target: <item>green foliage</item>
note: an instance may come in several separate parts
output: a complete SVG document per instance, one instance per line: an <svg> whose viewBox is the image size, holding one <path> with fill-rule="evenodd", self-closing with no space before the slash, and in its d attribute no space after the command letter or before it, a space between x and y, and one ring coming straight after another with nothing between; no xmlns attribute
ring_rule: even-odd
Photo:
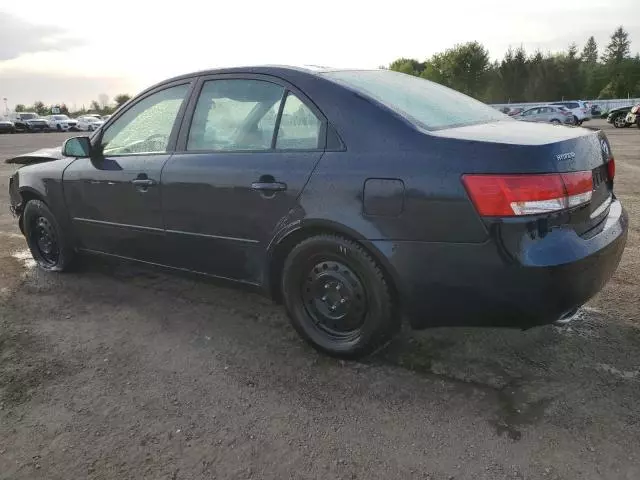
<svg viewBox="0 0 640 480"><path fill-rule="evenodd" d="M582 51L580 59L583 63L592 64L596 64L598 60L598 47L594 37L590 36L587 41Z"/></svg>
<svg viewBox="0 0 640 480"><path fill-rule="evenodd" d="M92 100L90 104L90 111L97 113L101 113L102 109L100 105L97 100Z"/></svg>
<svg viewBox="0 0 640 480"><path fill-rule="evenodd" d="M630 41L628 31L627 33L621 25L612 35L610 42L606 48L604 55L602 57L603 62L607 64L619 64L630 57Z"/></svg>
<svg viewBox="0 0 640 480"><path fill-rule="evenodd" d="M120 94L115 96L114 100L116 104L116 108L121 106L125 103L131 99L131 96L127 94Z"/></svg>
<svg viewBox="0 0 640 480"><path fill-rule="evenodd" d="M24 104L17 104L15 107L15 112L22 112L26 111L26 108Z"/></svg>
<svg viewBox="0 0 640 480"><path fill-rule="evenodd" d="M553 54L537 51L530 55L521 47L508 50L502 59L491 63L486 49L479 42L469 42L435 54L423 62L409 58L400 58L390 64L389 69L435 81L489 103L526 102L549 101L563 99L619 98L640 95L640 55L631 59L629 34L620 26L612 35L600 62L598 58L598 46L593 36L588 38L581 51L575 43L570 44L565 52Z"/></svg>
<svg viewBox="0 0 640 480"><path fill-rule="evenodd" d="M33 110L39 115L46 115L50 114L50 110L46 107L42 101L35 101L33 105Z"/></svg>

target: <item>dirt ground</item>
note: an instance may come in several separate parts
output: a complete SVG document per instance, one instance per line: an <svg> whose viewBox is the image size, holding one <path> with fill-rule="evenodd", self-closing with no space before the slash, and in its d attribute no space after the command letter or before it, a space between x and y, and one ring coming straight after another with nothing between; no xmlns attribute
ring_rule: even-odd
<svg viewBox="0 0 640 480"><path fill-rule="evenodd" d="M639 479L640 470L640 130L616 130L601 122L590 122L607 130L617 161L616 191L630 214L631 226L627 249L614 279L583 309L580 319L565 327L546 326L524 332L494 329L441 329L402 333L387 350L363 362L341 362L319 355L298 339L280 308L255 295L139 266L90 261L79 272L59 275L34 270L25 243L7 209L7 178L15 167L0 163L0 479L9 479L469 479ZM0 135L0 160L18 152L62 143L63 134Z"/></svg>

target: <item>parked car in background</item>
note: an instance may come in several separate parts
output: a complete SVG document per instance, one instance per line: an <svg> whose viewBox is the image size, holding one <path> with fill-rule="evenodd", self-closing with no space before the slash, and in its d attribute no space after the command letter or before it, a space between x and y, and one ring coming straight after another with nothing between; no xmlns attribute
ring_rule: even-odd
<svg viewBox="0 0 640 480"><path fill-rule="evenodd" d="M45 117L48 123L49 130L62 131L67 131L75 129L77 124L77 120L69 118L67 115L60 114L56 114Z"/></svg>
<svg viewBox="0 0 640 480"><path fill-rule="evenodd" d="M574 117L574 123L577 125L581 125L584 121L588 121L592 118L591 111L591 107L588 102L580 101L563 101L559 102L553 102L549 105L563 106L569 110L570 110Z"/></svg>
<svg viewBox="0 0 640 480"><path fill-rule="evenodd" d="M15 133L15 126L13 122L5 118L0 118L0 133Z"/></svg>
<svg viewBox="0 0 640 480"><path fill-rule="evenodd" d="M574 118L572 112L561 106L556 106L546 105L528 109L513 116L514 119L522 121L532 122L549 123L557 125L574 125Z"/></svg>
<svg viewBox="0 0 640 480"><path fill-rule="evenodd" d="M99 118L92 116L82 116L77 119L77 123L76 128L81 131L93 131L97 129L104 124L104 121Z"/></svg>
<svg viewBox="0 0 640 480"><path fill-rule="evenodd" d="M620 107L615 109L610 110L606 118L608 123L612 123L615 128L624 128L630 126L626 121L626 117L629 112L633 106L629 104L629 106Z"/></svg>
<svg viewBox="0 0 640 480"><path fill-rule="evenodd" d="M522 108L523 107L514 107L509 110L508 115L513 117L519 114L526 109Z"/></svg>
<svg viewBox="0 0 640 480"><path fill-rule="evenodd" d="M105 122L110 118L111 118L112 115L105 115L101 117L101 119L104 123Z"/></svg>
<svg viewBox="0 0 640 480"><path fill-rule="evenodd" d="M10 114L9 118L14 124L16 132L43 132L48 130L48 123L45 119L40 117L36 112L15 112Z"/></svg>
<svg viewBox="0 0 640 480"><path fill-rule="evenodd" d="M637 104L631 108L629 113L627 115L625 120L627 124L632 125L637 125L639 129L640 127L640 104Z"/></svg>
<svg viewBox="0 0 640 480"><path fill-rule="evenodd" d="M192 73L159 83L132 99L96 134L67 139L61 151L25 154L25 163L48 162L20 167L9 181L10 204L36 263L46 271L62 271L70 268L76 252L106 255L222 278L257 289L283 303L296 331L316 349L340 357L360 357L386 344L406 317L414 328L461 325L527 327L569 319L611 278L624 251L629 220L614 192L614 160L605 132L514 121L487 105L428 80L388 70L311 70L281 67L250 67Z"/></svg>

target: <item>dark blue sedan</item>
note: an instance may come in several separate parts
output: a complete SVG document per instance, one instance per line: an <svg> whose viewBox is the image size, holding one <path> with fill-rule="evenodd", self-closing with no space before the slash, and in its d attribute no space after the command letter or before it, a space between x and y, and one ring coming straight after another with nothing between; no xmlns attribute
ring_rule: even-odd
<svg viewBox="0 0 640 480"><path fill-rule="evenodd" d="M61 151L36 152L10 161L33 164L20 168L10 181L11 204L37 263L46 270L65 271L79 252L101 254L208 275L255 287L284 303L295 329L313 346L334 356L353 357L369 353L389 340L405 317L414 328L459 325L528 327L566 319L602 288L616 269L626 242L627 217L613 191L615 163L604 132L519 122L466 96L426 80L386 70L309 70L280 67L250 67L192 73L157 84L124 105L93 136L69 139Z"/></svg>

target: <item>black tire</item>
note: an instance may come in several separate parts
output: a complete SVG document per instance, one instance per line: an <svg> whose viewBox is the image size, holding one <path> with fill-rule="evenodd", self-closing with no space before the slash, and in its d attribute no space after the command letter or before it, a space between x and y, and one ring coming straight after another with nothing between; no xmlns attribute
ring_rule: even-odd
<svg viewBox="0 0 640 480"><path fill-rule="evenodd" d="M368 253L358 244L341 236L326 234L307 238L294 247L285 260L281 284L283 300L292 325L301 336L316 349L332 356L344 358L357 358L368 354L385 344L400 327L389 286L380 267Z"/></svg>
<svg viewBox="0 0 640 480"><path fill-rule="evenodd" d="M34 259L43 270L60 272L68 270L74 259L75 252L67 236L46 204L39 200L29 200L26 205L23 214L23 224L25 236L30 250Z"/></svg>
<svg viewBox="0 0 640 480"><path fill-rule="evenodd" d="M62 132L62 128L60 124L57 124L57 130L60 132Z"/></svg>
<svg viewBox="0 0 640 480"><path fill-rule="evenodd" d="M552 119L550 123L554 125L559 125L561 124L560 120L556 119Z"/></svg>

